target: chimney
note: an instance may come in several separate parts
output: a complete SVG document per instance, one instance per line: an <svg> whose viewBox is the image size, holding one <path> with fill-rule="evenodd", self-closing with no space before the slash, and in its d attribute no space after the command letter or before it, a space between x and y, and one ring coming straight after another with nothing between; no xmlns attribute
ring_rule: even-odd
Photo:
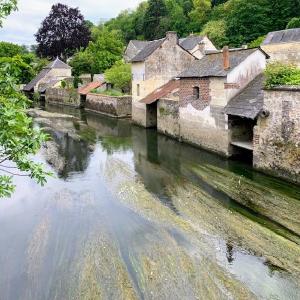
<svg viewBox="0 0 300 300"><path fill-rule="evenodd" d="M230 69L230 65L229 50L228 46L224 46L223 49L223 66L224 70L226 70Z"/></svg>
<svg viewBox="0 0 300 300"><path fill-rule="evenodd" d="M174 45L178 44L178 37L176 32L174 31L168 31L166 34L166 38L170 43Z"/></svg>

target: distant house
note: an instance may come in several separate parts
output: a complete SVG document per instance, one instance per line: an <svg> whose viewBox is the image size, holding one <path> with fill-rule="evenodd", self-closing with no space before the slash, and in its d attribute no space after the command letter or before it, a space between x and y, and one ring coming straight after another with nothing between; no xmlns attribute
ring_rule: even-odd
<svg viewBox="0 0 300 300"><path fill-rule="evenodd" d="M23 88L24 91L30 93L35 92L39 92L43 93L48 87L52 87L54 86L62 80L66 78L71 77L72 73L72 71L71 67L62 61L58 58L57 58L41 70L41 72L30 82Z"/></svg>
<svg viewBox="0 0 300 300"><path fill-rule="evenodd" d="M203 57L207 52L217 50L216 48L207 36L190 35L189 37L179 39L179 45L183 48L189 52L194 56L199 59ZM124 56L125 61L129 62L141 51L147 46L154 41L147 41L131 40L128 44L125 51Z"/></svg>
<svg viewBox="0 0 300 300"><path fill-rule="evenodd" d="M267 55L260 48L256 49L247 49L229 50L226 46L222 52L208 54L200 60L193 63L193 65L178 76L180 78L179 99L179 114L180 136L181 139L188 142L227 156L232 154L236 145L243 147L249 150L252 150L253 129L256 118L262 108L263 103L262 98L262 83L263 85L262 73L265 68ZM239 144L234 142L243 142Z"/></svg>
<svg viewBox="0 0 300 300"><path fill-rule="evenodd" d="M300 28L293 29L289 29L280 31L270 32L260 47L270 56L270 61L280 61L286 63L292 63L298 65L300 68Z"/></svg>
<svg viewBox="0 0 300 300"><path fill-rule="evenodd" d="M194 44L188 39L185 46L191 49L187 50L181 46L176 32L167 32L165 38L149 42L131 59L132 67L132 118L134 122L145 127L149 127L156 126L155 119L156 121L156 103L148 104L139 101L175 77L184 70L191 66L191 65L197 58L190 52L194 51L197 46L197 40Z"/></svg>

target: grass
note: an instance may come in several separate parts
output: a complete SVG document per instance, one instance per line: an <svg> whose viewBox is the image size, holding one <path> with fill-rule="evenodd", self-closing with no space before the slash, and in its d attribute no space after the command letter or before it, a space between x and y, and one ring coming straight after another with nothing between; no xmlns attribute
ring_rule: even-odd
<svg viewBox="0 0 300 300"><path fill-rule="evenodd" d="M124 94L120 91L112 89L100 91L96 89L95 89L90 92L97 94L101 94L111 96L124 96Z"/></svg>

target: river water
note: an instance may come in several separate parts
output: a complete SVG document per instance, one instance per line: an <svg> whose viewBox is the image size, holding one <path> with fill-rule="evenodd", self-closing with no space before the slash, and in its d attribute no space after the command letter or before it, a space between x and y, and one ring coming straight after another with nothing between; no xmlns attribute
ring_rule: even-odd
<svg viewBox="0 0 300 300"><path fill-rule="evenodd" d="M118 120L77 110L48 106L45 113L36 112L36 122L52 135L52 140L48 142L34 159L45 163L46 168L52 170L54 175L43 188L26 177L16 178L17 190L10 199L0 199L0 300L72 299L300 299L300 188L254 171L246 164L230 161L158 134L153 130L147 130L134 126L127 120Z"/></svg>

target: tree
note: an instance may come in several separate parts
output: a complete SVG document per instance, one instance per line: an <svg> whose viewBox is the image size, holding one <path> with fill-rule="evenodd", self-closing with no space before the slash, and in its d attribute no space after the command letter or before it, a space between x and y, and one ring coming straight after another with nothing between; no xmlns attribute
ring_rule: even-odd
<svg viewBox="0 0 300 300"><path fill-rule="evenodd" d="M79 76L82 74L91 74L92 78L93 76L93 58L92 54L87 51L80 51L75 54L70 62L70 66L72 67L72 71L75 76Z"/></svg>
<svg viewBox="0 0 300 300"><path fill-rule="evenodd" d="M124 46L122 37L119 31L114 30L110 32L105 26L100 30L99 30L95 36L96 40L90 42L86 50L85 50L92 58L92 74L103 73L107 69L113 66L115 62L121 59L123 54Z"/></svg>
<svg viewBox="0 0 300 300"><path fill-rule="evenodd" d="M149 0L147 9L145 13L144 23L143 25L144 35L146 39L152 39L161 38L165 33L161 26L162 21L167 15L167 9L165 4L163 0ZM164 22L165 24L165 19Z"/></svg>
<svg viewBox="0 0 300 300"><path fill-rule="evenodd" d="M292 18L287 25L287 27L285 28L289 29L296 28L300 28L300 17L298 18Z"/></svg>
<svg viewBox="0 0 300 300"><path fill-rule="evenodd" d="M11 57L28 53L27 49L23 46L21 46L11 43L2 41L1 43L0 41L0 57Z"/></svg>
<svg viewBox="0 0 300 300"><path fill-rule="evenodd" d="M28 156L37 152L43 142L47 139L47 135L43 133L40 129L34 127L32 119L28 117L25 111L29 104L29 100L21 93L17 90L17 80L22 72L20 65L24 64L15 57L13 62L4 60L0 65L0 173L0 197L11 195L15 188L13 181L13 176L28 176L34 179L41 184L45 184L46 176L51 174L43 171L42 164L33 162ZM0 28L2 19L9 14L11 10L16 9L16 1L5 1L5 3L0 2Z"/></svg>
<svg viewBox="0 0 300 300"><path fill-rule="evenodd" d="M212 7L211 0L193 0L193 9L190 13L189 15L192 23L192 29L196 31L200 31L202 27L208 19L208 17Z"/></svg>
<svg viewBox="0 0 300 300"><path fill-rule="evenodd" d="M4 18L9 15L10 15L11 12L17 10L17 0L1 0L0 3L0 27L2 27L3 23L2 23Z"/></svg>
<svg viewBox="0 0 300 300"><path fill-rule="evenodd" d="M127 64L122 61L117 61L113 67L105 71L105 80L113 85L114 87L123 90L121 91L127 93L130 91L131 79L132 75L131 74L131 65Z"/></svg>
<svg viewBox="0 0 300 300"><path fill-rule="evenodd" d="M54 58L58 56L65 60L82 47L86 47L90 39L90 33L83 16L77 8L71 8L66 5L58 3L58 4L52 6L49 16L46 17L36 35L36 40L38 44L37 52L40 56L45 57Z"/></svg>
<svg viewBox="0 0 300 300"><path fill-rule="evenodd" d="M221 48L226 45L228 44L229 40L227 36L226 37L226 32L227 28L226 23L224 19L219 19L221 20L212 20L208 22L205 24L201 33L202 35L206 35L211 39L215 46Z"/></svg>

